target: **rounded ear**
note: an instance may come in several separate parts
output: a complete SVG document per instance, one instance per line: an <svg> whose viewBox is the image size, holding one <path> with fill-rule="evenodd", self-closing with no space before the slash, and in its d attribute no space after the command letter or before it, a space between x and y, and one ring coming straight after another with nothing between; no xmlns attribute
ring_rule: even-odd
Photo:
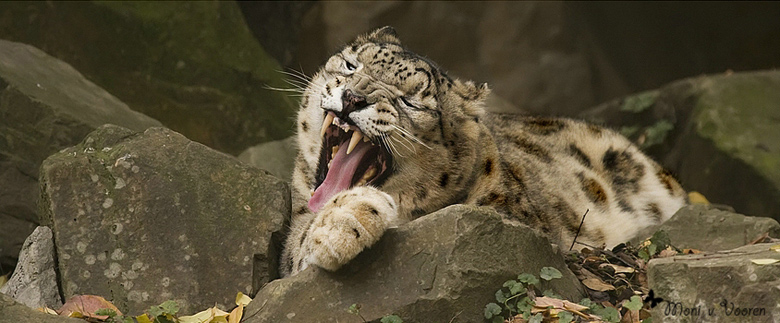
<svg viewBox="0 0 780 323"><path fill-rule="evenodd" d="M491 91L486 83L482 83L478 85L471 81L464 82L455 82L461 85L457 88L457 92L463 99L482 102L486 99L488 95Z"/></svg>
<svg viewBox="0 0 780 323"><path fill-rule="evenodd" d="M477 85L471 81L467 81L465 82L455 79L455 85L452 89L461 99L465 101L463 105L463 112L468 115L474 117L479 117L484 113L483 104L490 92L489 86L485 83Z"/></svg>
<svg viewBox="0 0 780 323"><path fill-rule="evenodd" d="M379 43L391 43L401 45L400 39L397 36L396 32L394 28L389 26L385 26L377 29L369 33L358 38L357 42L362 43L370 42Z"/></svg>

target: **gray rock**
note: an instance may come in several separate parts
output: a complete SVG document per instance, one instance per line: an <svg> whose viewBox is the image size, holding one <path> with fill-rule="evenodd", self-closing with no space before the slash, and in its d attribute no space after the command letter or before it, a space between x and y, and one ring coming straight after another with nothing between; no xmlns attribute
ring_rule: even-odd
<svg viewBox="0 0 780 323"><path fill-rule="evenodd" d="M368 321L377 320L386 315L397 314L406 322L482 322L484 305L495 300L495 293L505 281L525 272L538 274L542 267L551 266L560 269L564 277L542 285L543 290L549 288L569 299L580 300L583 294L580 283L565 265L562 257L543 236L526 226L503 221L498 214L488 209L456 204L386 232L377 244L336 272L328 272L315 267L306 270L295 276L273 281L260 290L245 312L246 322L343 322L360 321L346 311L353 304L361 304L360 314Z"/></svg>
<svg viewBox="0 0 780 323"><path fill-rule="evenodd" d="M48 307L56 310L62 306L62 301L60 297L55 269L53 236L50 228L43 226L38 226L26 240L20 254L19 262L13 274L7 283L0 288L0 293L11 296L17 301L31 308Z"/></svg>
<svg viewBox="0 0 780 323"><path fill-rule="evenodd" d="M682 208L670 219L658 227L645 229L632 241L634 245L651 236L658 230L663 230L668 233L672 244L678 248L690 248L705 251L712 251L729 250L746 245L763 234L768 233L772 237L776 238L780 237L780 224L774 219L762 217L752 217L723 210L707 205L689 205Z"/></svg>
<svg viewBox="0 0 780 323"><path fill-rule="evenodd" d="M94 82L126 103L134 110L148 115L192 140L234 155L253 145L266 141L283 139L292 133L295 100L286 93L268 88L288 88L280 66L253 37L236 2L172 2L164 3L130 2L76 2L28 3L0 2L0 38L30 44L72 65Z"/></svg>
<svg viewBox="0 0 780 323"><path fill-rule="evenodd" d="M659 258L650 261L647 270L649 286L654 292L654 296L665 300L652 310L653 322L780 322L780 255L780 251L769 249L778 245L758 244L722 252ZM758 259L771 259L778 262L768 264L757 264L752 261Z"/></svg>
<svg viewBox="0 0 780 323"><path fill-rule="evenodd" d="M297 152L296 136L292 136L285 139L276 141L268 142L249 148L239 155L238 159L248 164L265 170L273 175L290 183L294 166L294 162Z"/></svg>
<svg viewBox="0 0 780 323"><path fill-rule="evenodd" d="M104 126L87 136L83 143L51 156L43 164L41 170L42 200L40 204L45 223L53 228L64 299L79 293L99 295L111 301L125 313L137 313L169 299L177 300L183 313L193 313L216 304L223 308L232 303L238 290L250 295L254 283L259 285L277 277L277 254L286 218L290 211L290 194L287 184L263 171L245 165L232 157L191 141L166 128L151 128L140 134L115 126ZM253 268L254 258L265 259L265 268Z"/></svg>
<svg viewBox="0 0 780 323"><path fill-rule="evenodd" d="M607 103L582 114L584 118L609 125L638 141L646 151L675 173L686 189L702 192L711 202L733 206L738 212L780 220L780 162L780 95L780 71L756 72L706 76L678 81L658 89Z"/></svg>
<svg viewBox="0 0 780 323"><path fill-rule="evenodd" d="M161 124L155 120L131 110L116 98L90 81L69 65L31 46L0 40L0 117L0 179L0 218L3 224L0 228L0 268L13 268L22 243L35 227L38 220L36 213L36 203L38 196L38 173L41 162L51 154L81 141L87 133L106 123L112 123L138 131Z"/></svg>
<svg viewBox="0 0 780 323"><path fill-rule="evenodd" d="M0 293L0 323L84 323L85 321L80 319L57 316L43 313L17 302L12 298L4 294Z"/></svg>

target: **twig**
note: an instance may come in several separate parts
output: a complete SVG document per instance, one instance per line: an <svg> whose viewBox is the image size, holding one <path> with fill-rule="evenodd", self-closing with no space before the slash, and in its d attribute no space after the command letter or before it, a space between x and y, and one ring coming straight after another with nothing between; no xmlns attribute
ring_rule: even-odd
<svg viewBox="0 0 780 323"><path fill-rule="evenodd" d="M578 236L584 223L585 217L588 214L589 210L590 209L586 209L586 211L582 218L581 222L576 233L569 250L570 251L572 250Z"/></svg>

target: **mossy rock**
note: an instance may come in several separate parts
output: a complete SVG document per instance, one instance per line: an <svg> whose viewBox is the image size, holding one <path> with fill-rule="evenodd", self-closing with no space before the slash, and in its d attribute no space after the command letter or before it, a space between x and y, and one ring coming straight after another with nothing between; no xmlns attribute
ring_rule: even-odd
<svg viewBox="0 0 780 323"><path fill-rule="evenodd" d="M675 173L686 189L702 192L711 202L731 205L739 212L749 215L770 217L780 220L780 155L780 71L762 71L758 72L705 76L678 81L658 89L605 103L582 114L583 118L619 129L642 146L650 154Z"/></svg>
<svg viewBox="0 0 780 323"><path fill-rule="evenodd" d="M208 146L235 155L248 147L262 142L284 138L291 134L295 102L284 93L268 90L267 87L285 87L281 67L253 38L236 3L232 2L18 2L0 3L0 38L31 44L72 65L89 79L119 98L133 109L157 119L170 128Z"/></svg>

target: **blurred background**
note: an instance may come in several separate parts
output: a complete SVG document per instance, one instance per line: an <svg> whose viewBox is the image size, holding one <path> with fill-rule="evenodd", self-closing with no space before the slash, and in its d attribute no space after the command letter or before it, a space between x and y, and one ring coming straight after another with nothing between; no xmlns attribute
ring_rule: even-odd
<svg viewBox="0 0 780 323"><path fill-rule="evenodd" d="M267 87L290 87L283 71L299 71L310 76L335 50L358 35L380 26L391 25L408 48L431 59L455 77L488 83L495 93L489 102L492 110L585 118L620 129L678 175L686 187L704 192L707 197L752 215L780 217L780 145L769 133L780 124L777 67L780 61L780 3L706 2L307 2L46 2L0 2L0 39L30 45L71 66L133 110L158 120L161 124L217 150L237 156L259 144L266 149L244 160L264 161L278 156L282 178L294 150L290 140L281 141L293 134L297 98ZM35 116L21 116L20 109L4 99L0 101L0 232L0 276L12 268L22 242L37 224L38 169L45 156L79 142L94 127L54 133ZM743 124L740 133L759 132L748 145L725 143L696 134L699 99L712 82L720 89L734 88L729 81L671 83L691 77L722 76L760 70L771 72L760 76L754 88L768 100L760 101L760 113L738 108L765 125ZM0 66L16 54L6 50L0 58ZM3 77L3 88L14 87ZM626 98L635 93L650 93L643 96ZM685 157L697 151L696 159ZM726 168L730 174L717 175ZM733 128L720 122L718 127Z"/></svg>

